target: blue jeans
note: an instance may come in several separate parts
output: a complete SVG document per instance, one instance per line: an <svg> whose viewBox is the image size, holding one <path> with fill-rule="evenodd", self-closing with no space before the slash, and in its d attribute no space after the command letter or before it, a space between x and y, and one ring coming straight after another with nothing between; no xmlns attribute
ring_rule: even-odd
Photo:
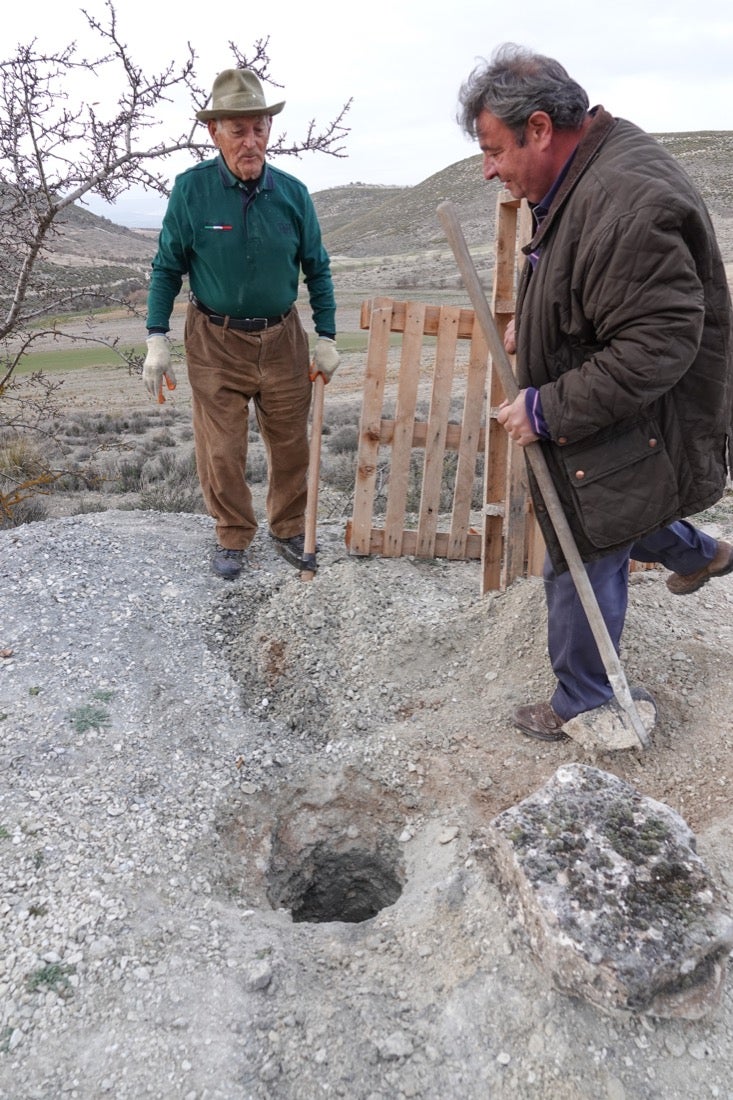
<svg viewBox="0 0 733 1100"><path fill-rule="evenodd" d="M595 640L569 571L556 574L547 556L543 574L548 614L548 652L558 684L550 702L556 713L566 721L577 714L599 706L608 701L613 695ZM717 548L716 540L685 521L678 521L629 546L584 565L614 646L618 654L627 609L629 561L659 562L671 571L685 575L704 567L714 558Z"/></svg>

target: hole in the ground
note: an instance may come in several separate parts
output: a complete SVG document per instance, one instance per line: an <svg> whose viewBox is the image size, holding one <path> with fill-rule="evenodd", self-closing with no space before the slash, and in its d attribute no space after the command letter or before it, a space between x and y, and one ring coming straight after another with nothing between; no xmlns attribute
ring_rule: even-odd
<svg viewBox="0 0 733 1100"><path fill-rule="evenodd" d="M400 898L406 879L402 847L397 838L405 826L406 812L395 794L352 769L319 768L296 785L246 795L230 804L216 825L223 844L222 884L230 895L246 899L248 906L267 906L290 911L294 922L339 922L356 923L368 921Z"/></svg>
<svg viewBox="0 0 733 1100"><path fill-rule="evenodd" d="M382 854L356 849L335 852L324 845L317 845L308 853L300 853L301 867L282 870L276 882L272 882L268 893L274 906L290 909L294 922L325 922L338 921L356 923L369 920L398 899L402 891L402 878L396 860Z"/></svg>

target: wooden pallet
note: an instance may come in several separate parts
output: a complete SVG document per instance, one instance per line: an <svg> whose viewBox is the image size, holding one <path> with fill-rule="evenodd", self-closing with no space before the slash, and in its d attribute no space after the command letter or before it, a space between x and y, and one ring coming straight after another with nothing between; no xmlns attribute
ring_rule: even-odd
<svg viewBox="0 0 733 1100"><path fill-rule="evenodd" d="M481 592L504 588L516 577L538 569L543 543L530 511L522 454L495 421L495 411L504 396L492 370L486 342L472 310L377 298L362 305L361 326L369 330L353 516L346 533L351 553L365 555L436 557L481 561ZM528 239L528 210L504 191L497 206L496 269L492 304L501 332L513 315L518 251L521 235ZM462 339L470 342L461 424L448 420L454 397L456 352ZM445 455L454 451L458 457L447 531L440 529L440 499ZM393 334L401 335L395 416L385 416L384 409L390 347ZM409 527L407 507L416 449L422 453L422 484L416 521ZM481 455L484 459L483 508L471 523L471 498ZM416 418L419 380L432 371L428 420ZM379 483L387 480L383 525L376 524L372 516ZM426 344L426 337L434 339L434 350Z"/></svg>
<svg viewBox="0 0 733 1100"><path fill-rule="evenodd" d="M440 557L451 559L478 559L481 555L481 533L471 527L471 499L477 468L477 458L485 445L483 424L488 349L471 310L378 298L362 305L361 326L369 329L353 515L347 536L350 552L357 555ZM459 340L469 340L470 346L461 424L449 422L454 385L456 352ZM391 333L402 334L395 412L391 418L383 415ZM440 503L445 455L456 453L453 499L447 530L439 530ZM414 475L413 455L417 451L422 455L422 482L415 526L408 526L408 498ZM427 419L417 418L418 391L424 362L431 361L430 404ZM378 478L387 478L387 495L383 526L374 525L373 514ZM389 449L389 461L380 461L380 449Z"/></svg>

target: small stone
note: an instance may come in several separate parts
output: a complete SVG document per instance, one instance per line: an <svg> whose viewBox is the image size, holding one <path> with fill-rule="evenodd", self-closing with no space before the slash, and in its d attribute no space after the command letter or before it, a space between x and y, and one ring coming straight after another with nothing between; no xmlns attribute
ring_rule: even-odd
<svg viewBox="0 0 733 1100"><path fill-rule="evenodd" d="M104 958L110 955L114 949L114 942L110 937L102 936L91 943L89 947L89 954L91 958L99 959Z"/></svg>
<svg viewBox="0 0 733 1100"><path fill-rule="evenodd" d="M264 990L271 984L273 977L273 970L271 964L265 960L260 960L250 965L247 969L244 980L246 988L250 991Z"/></svg>
<svg viewBox="0 0 733 1100"><path fill-rule="evenodd" d="M281 1073L281 1067L279 1062L273 1061L268 1061L263 1065L259 1075L261 1080L268 1082L275 1080Z"/></svg>
<svg viewBox="0 0 733 1100"><path fill-rule="evenodd" d="M686 1044L684 1040L681 1036L674 1034L669 1034L665 1036L664 1045L668 1052L674 1057L681 1057L685 1055L686 1051Z"/></svg>
<svg viewBox="0 0 733 1100"><path fill-rule="evenodd" d="M411 1056L414 1050L413 1044L409 1036L399 1030L391 1034L376 1044L380 1058L386 1061L394 1061Z"/></svg>

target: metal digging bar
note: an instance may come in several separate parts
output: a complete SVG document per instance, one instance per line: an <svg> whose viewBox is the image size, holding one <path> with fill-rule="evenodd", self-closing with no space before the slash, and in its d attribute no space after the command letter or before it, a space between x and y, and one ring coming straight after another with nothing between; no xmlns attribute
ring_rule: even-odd
<svg viewBox="0 0 733 1100"><path fill-rule="evenodd" d="M307 492L305 523L304 551L301 563L300 579L304 581L312 581L317 571L316 548L318 500L322 431L323 427L325 379L319 372L313 380L313 399Z"/></svg>
<svg viewBox="0 0 733 1100"><path fill-rule="evenodd" d="M649 737L632 698L626 677L614 647L551 477L541 445L535 441L523 448L539 488L589 623L614 695L642 748L649 748ZM452 202L444 201L437 207L437 214L453 252L476 315L485 337L507 399L512 402L519 392L510 362L480 282Z"/></svg>

